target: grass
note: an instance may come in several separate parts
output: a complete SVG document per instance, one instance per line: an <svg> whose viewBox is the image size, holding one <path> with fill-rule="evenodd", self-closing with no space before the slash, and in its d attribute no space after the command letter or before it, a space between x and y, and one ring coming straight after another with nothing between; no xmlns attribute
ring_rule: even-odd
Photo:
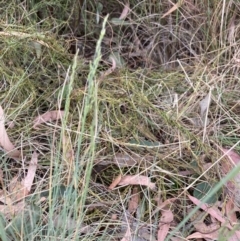
<svg viewBox="0 0 240 241"><path fill-rule="evenodd" d="M26 175L26 169L34 149L39 153L39 161L31 192L25 199L24 211L14 215L1 213L0 240L121 240L131 226L132 238L140 236L145 240L156 240L162 211L158 210L160 197L163 202L172 198L178 198L170 204L174 217L167 241L179 236L183 239L197 231L192 218L199 209L197 205L189 212L192 203L186 195L193 195L201 183L208 183L211 188L210 193L201 200L205 202L219 191L218 202L225 203L230 195L225 195L224 184L238 174L238 166L224 177L221 172L221 160L228 161L218 147L232 148L239 153L239 96L240 85L238 71L238 35L239 1L202 1L198 4L187 0L175 11L165 17L161 18L172 6L168 1L163 0L158 3L148 0L142 2L131 0L127 19L116 22L124 7L122 2L114 0L97 4L93 1L53 1L47 2L26 0L8 3L0 6L4 13L0 27L1 60L0 103L5 112L7 133L14 144L21 151L24 158L20 160L9 159L5 151L1 149L1 169L3 173L1 189L6 189L5 197L10 196L11 180L17 176L21 181ZM139 185L116 186L113 191L107 188L119 174L124 176L140 174L149 177L156 186L155 190ZM33 121L36 116L52 110L64 110L63 120L45 122L34 130ZM109 58L111 53L117 53L124 66L114 69ZM200 103L210 92L211 104L207 106L206 115L202 118ZM128 212L132 197L138 197L137 204L133 215ZM207 216L204 223L211 222ZM207 164L212 166L206 170Z"/></svg>

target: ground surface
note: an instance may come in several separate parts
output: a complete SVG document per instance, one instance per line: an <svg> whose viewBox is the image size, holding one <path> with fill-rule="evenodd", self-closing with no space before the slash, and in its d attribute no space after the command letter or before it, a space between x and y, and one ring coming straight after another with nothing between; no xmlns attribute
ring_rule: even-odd
<svg viewBox="0 0 240 241"><path fill-rule="evenodd" d="M0 4L2 15L0 26L1 57L0 62L0 113L1 179L0 202L2 240L133 240L137 241L154 240L240 240L238 219L240 198L238 169L240 145L240 128L239 33L240 5L238 1L179 1L175 3L166 0L158 1L149 0L124 2L120 1L31 1L25 0Z"/></svg>

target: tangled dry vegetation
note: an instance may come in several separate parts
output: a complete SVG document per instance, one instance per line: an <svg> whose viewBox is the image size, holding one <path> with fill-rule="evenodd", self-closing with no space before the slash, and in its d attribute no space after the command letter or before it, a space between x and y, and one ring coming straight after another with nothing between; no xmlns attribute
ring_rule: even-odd
<svg viewBox="0 0 240 241"><path fill-rule="evenodd" d="M119 240L123 241L202 240L240 240L239 223L240 187L239 175L240 127L239 35L240 5L238 0L224 1L165 0L95 1L74 0L44 1L18 0L0 3L1 18L0 27L1 58L0 63L0 113L1 117L0 128L1 161L0 184L1 240Z"/></svg>

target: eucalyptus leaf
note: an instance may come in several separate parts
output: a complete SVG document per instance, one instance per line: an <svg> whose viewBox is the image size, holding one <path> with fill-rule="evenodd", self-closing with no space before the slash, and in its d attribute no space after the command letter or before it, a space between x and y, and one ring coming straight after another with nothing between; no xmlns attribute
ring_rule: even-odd
<svg viewBox="0 0 240 241"><path fill-rule="evenodd" d="M200 114L202 122L202 126L208 125L209 124L209 120L206 115L208 110L211 103L211 89L208 94L201 100L199 104L200 106Z"/></svg>
<svg viewBox="0 0 240 241"><path fill-rule="evenodd" d="M37 58L37 59L41 59L40 58L42 54L42 45L39 43L35 41L34 42L33 40L32 45L34 48L36 52Z"/></svg>
<svg viewBox="0 0 240 241"><path fill-rule="evenodd" d="M213 188L213 186L206 182L201 182L203 183L199 183L194 190L193 195L196 198L200 200L201 200L210 193ZM212 204L216 202L218 200L220 193L221 192L218 192L211 196L211 198L209 198L207 202L208 204Z"/></svg>
<svg viewBox="0 0 240 241"><path fill-rule="evenodd" d="M100 20L100 16L103 9L103 5L99 2L98 1L97 6L96 21L97 25L98 24Z"/></svg>
<svg viewBox="0 0 240 241"><path fill-rule="evenodd" d="M130 142L131 144L135 144L149 147L160 147L158 146L163 144L159 142L153 142L146 140L141 140L135 141L137 140L131 140Z"/></svg>
<svg viewBox="0 0 240 241"><path fill-rule="evenodd" d="M20 238L20 236L24 240L34 240L30 238L32 231L32 230L36 229L36 226L40 219L41 215L41 208L35 205L28 205L24 211L25 212L20 213L12 219L12 220L6 227L6 232L7 236L12 238L15 240ZM16 237L19 236L18 238Z"/></svg>
<svg viewBox="0 0 240 241"><path fill-rule="evenodd" d="M72 188L64 186L65 185L58 185L60 186L56 186L52 188L52 197L57 198L63 198L65 194L66 195L72 195L70 194L74 192L73 191ZM48 198L49 194L49 190L46 191L42 192L41 193L40 197L44 197Z"/></svg>
<svg viewBox="0 0 240 241"><path fill-rule="evenodd" d="M116 64L116 67L121 68L123 68L126 64L124 60L120 55L119 52L112 52L109 56L110 61L112 58Z"/></svg>
<svg viewBox="0 0 240 241"><path fill-rule="evenodd" d="M7 223L5 218L1 212L0 215L0 230L1 230L0 232L0 236L1 240L5 241L6 240L10 240L8 239L7 238L7 234L5 230L4 230L7 225L6 225Z"/></svg>
<svg viewBox="0 0 240 241"><path fill-rule="evenodd" d="M117 26L121 25L120 26L124 25L128 25L132 24L128 21L124 21L123 19L116 18L112 18L110 21L111 23Z"/></svg>

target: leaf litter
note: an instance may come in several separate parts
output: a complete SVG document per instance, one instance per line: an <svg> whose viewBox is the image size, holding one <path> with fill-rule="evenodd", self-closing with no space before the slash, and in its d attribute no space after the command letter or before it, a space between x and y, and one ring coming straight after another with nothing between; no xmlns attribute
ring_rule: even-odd
<svg viewBox="0 0 240 241"><path fill-rule="evenodd" d="M67 174L67 185L72 181L72 177L74 170L74 164L75 156L72 143L71 140L70 135L71 134L66 131L65 132L62 136L62 157L64 161L66 164L66 169L68 173Z"/></svg>
<svg viewBox="0 0 240 241"><path fill-rule="evenodd" d="M8 136L7 132L5 128L5 119L4 112L1 106L0 107L0 144L3 149L7 154L10 157L15 159L19 159L21 158L21 154L20 151L17 150L10 140Z"/></svg>
<svg viewBox="0 0 240 241"><path fill-rule="evenodd" d="M226 176L236 165L240 165L240 155L233 150L232 149L220 148L221 151L226 155L227 159L228 160L222 160L221 165L221 172L222 176ZM237 174L234 178L229 180L226 185L226 191L234 200L237 205L240 205L240 174Z"/></svg>
<svg viewBox="0 0 240 241"><path fill-rule="evenodd" d="M203 238L213 240L218 240L223 231L222 228L226 228L225 232L229 239L227 240L232 240L232 241L240 239L240 231L237 230L235 225L239 225L233 221L237 220L236 213L232 211L234 210L229 208L230 206L232 209L233 205L231 199L227 201L225 212L225 213L220 211L222 208L223 203L220 202L215 204L214 206L211 206L207 204L201 203L201 201L189 195L189 199L196 205L198 206L211 216L211 223L207 225L205 224L204 219L196 221L198 222L193 221L193 224L197 232L195 232L188 236L187 239L188 240L199 238ZM235 231L231 234L230 235L232 229L233 230Z"/></svg>
<svg viewBox="0 0 240 241"><path fill-rule="evenodd" d="M4 190L0 190L1 195L0 196L0 200L6 205L0 205L0 212L4 214L6 216L4 217L12 218L13 216L20 215L22 211L23 211L26 204L24 200L24 199L30 192L32 187L36 172L38 160L38 155L35 151L32 155L32 157L28 167L27 175L26 176L22 181L18 181L18 176L13 177L6 189L3 185Z"/></svg>
<svg viewBox="0 0 240 241"><path fill-rule="evenodd" d="M170 202L174 200L167 200L166 201L162 203L161 199L160 199L158 204L159 208L161 205L161 211L160 209L161 214L161 218L160 216L157 238L158 238L157 241L164 241L168 234L170 230L171 224L172 223L174 219L174 215L170 208L171 204L172 203Z"/></svg>
<svg viewBox="0 0 240 241"><path fill-rule="evenodd" d="M129 3L126 3L124 6L124 8L122 12L120 17L119 18L120 20L121 18L121 20L126 18L130 10Z"/></svg>
<svg viewBox="0 0 240 241"><path fill-rule="evenodd" d="M118 186L135 185L147 186L148 187L152 190L154 190L156 187L155 183L151 182L149 177L148 177L141 175L126 175L122 177L120 174L112 183L109 187L109 189L113 189L114 187L118 185Z"/></svg>
<svg viewBox="0 0 240 241"><path fill-rule="evenodd" d="M141 191L138 190L139 186L148 188L157 191L156 183L152 182L150 178L144 175L137 174L135 175L119 175L109 187L110 192L114 192L116 186L133 188L132 196L129 200L127 214L123 221L122 236L122 240L128 240L133 237L133 233L137 232L142 235L135 237L135 240L156 240L160 241L165 239L169 232L176 227L174 220L175 216L174 212L169 208L171 200L167 198L166 205L161 205L161 210L157 209L160 215L158 222L158 229L156 232L156 238L151 235L147 227L137 228L139 220L136 220L136 213L138 213ZM21 213L26 206L23 200L30 192L33 184L33 180L35 176L37 167L37 155L35 151L29 166L28 173L23 181L18 181L19 178L16 176L10 181L7 192L2 191L1 201L5 204L0 207L1 212L8 218ZM232 220L230 224L226 222L226 215L230 212L228 211L223 216L217 211L219 210L205 205L201 212L206 212L215 220L215 224L206 225L203 221L197 225L193 222L195 228L195 232L188 236L189 239L198 238L205 238L207 239L219 236L220 231L216 230L219 227L220 223L230 230L232 230L234 225ZM119 168L129 168L144 166L147 170L155 160L151 155L127 154L116 153L112 156L94 160L95 165L103 165L108 166L113 164ZM71 181L71 173L73 173L75 154L70 134L66 131L62 136L62 158L67 166L68 175L67 186ZM62 119L65 111L51 111L43 114L34 119L33 126L35 130L39 125L51 121ZM229 154L232 164L222 168L226 175L231 169L232 165L239 163L239 155L232 151L227 153L227 157ZM206 96L200 104L201 108L201 116L204 117L210 104L209 100L210 96ZM54 225L57 227L63 227L64 225L61 221L62 217L58 215L54 215ZM67 228L69 230L76 228L77 224L74 219L69 218ZM87 230L94 230L92 225L87 225L83 224L80 228L82 233L87 233ZM178 172L181 174L191 175L196 172L186 170ZM237 221L235 212L231 213L231 219ZM204 163L202 166L205 171L209 165L209 163ZM97 205L89 205L89 209L95 209ZM211 231L212 234L205 235L204 230ZM180 237L175 237L171 240L184 240ZM195 201L195 205L200 205L200 201ZM150 134L145 137L152 139ZM189 195L188 200L193 200ZM233 236L238 236L238 231ZM228 150L223 149L225 154ZM164 144L162 144L161 148L164 148ZM141 148L148 145L144 144ZM104 205L100 203L99 207ZM167 175L171 175L169 171ZM139 130L139 125L137 129Z"/></svg>
<svg viewBox="0 0 240 241"><path fill-rule="evenodd" d="M134 187L131 191L131 196L127 204L127 209L125 213L123 214L122 219L122 224L121 229L123 237L120 241L127 241L131 240L142 241L152 240L155 241L156 239L149 232L148 227L146 226L139 226L138 215L138 211L140 204L140 194L139 189L138 187Z"/></svg>
<svg viewBox="0 0 240 241"><path fill-rule="evenodd" d="M35 128L36 129L39 125L50 121L50 122L55 120L62 119L64 114L64 111L56 110L54 111L49 111L43 114L36 117L33 122L33 128Z"/></svg>
<svg viewBox="0 0 240 241"><path fill-rule="evenodd" d="M7 123L1 122L0 134L7 138L0 139L1 150L6 154L1 167L4 171L1 180L1 211L9 219L13 216L27 209L34 213L25 202L31 195L35 197L36 192L54 188L48 182L54 182L66 188L72 184L77 188L74 198L64 194L59 195L62 199L54 213L52 222L56 229L67 230L61 237L68 239L80 238L86 240L116 240L114 236L124 226L123 231L117 240L165 240L167 233L175 229L177 225L184 217L184 211L195 205L203 207L198 214L206 218L198 223L192 219L188 224L191 231L186 228L184 232L179 231L171 240L201 239L212 240L221 234L221 230L215 230L221 225L226 225L225 230L233 232L238 219L236 215L239 181L237 176L227 183L228 196L224 190L216 203L200 205L201 200L191 202L195 186L185 190L192 181L197 179L196 188L203 181L211 185L225 176L238 162L237 150L233 152L229 151L224 161L220 163L221 170L209 168L219 155L211 143L219 143L223 146L232 146L238 137L239 131L238 74L234 70L238 69L237 50L232 59L224 49L218 52L217 58L208 59L209 53L217 52L211 43L207 44L209 50L204 49L204 45L199 45L199 39L206 43L212 38L214 47L219 39L215 31L208 31L209 35L205 38L208 27L212 30L212 22L221 25L223 21L219 21L219 14L212 14L211 27L207 25L208 12L215 12L220 8L228 22L223 26L230 26L230 30L226 29L226 38L220 36L221 46L228 46L226 39L234 46L237 17L235 10L240 8L234 0L226 9L220 2L216 11L207 3L198 8L194 1L163 1L161 8L151 3L151 14L142 11L140 4L134 5L130 2L121 3L114 8L113 4L98 3L97 15L86 13L84 22L92 24L83 44L81 29L87 29L79 17L78 25L85 27L75 30L80 31L77 39L68 39L63 26L63 35L59 44L56 40L58 26L47 18L43 20L43 27L49 26L57 32L55 36L31 33L25 24L31 21L30 15L25 22L25 13L10 14L12 18L20 15L22 20L16 19L21 31L14 30L15 26L4 23L0 36L6 53L1 60L2 77L1 88L1 101L9 105L13 114L20 108L11 130ZM103 12L110 12L119 17L110 19L106 31L106 40L103 44L102 63L111 61L111 67L99 66L102 73L95 73L96 82L92 85L98 88L96 95L97 105L89 109L99 108L96 116L98 131L93 135L91 124L93 117L91 110L86 116L86 123L82 123L82 114L84 110L84 98L89 95L86 89L91 82L86 77L89 73L88 63L94 61L93 55L87 58L81 53L76 69L70 67L73 53L68 55L64 45L74 40L73 46L83 48L88 55L94 49L92 36L98 36ZM33 122L27 123L38 108L43 112L51 108L66 104L63 97L60 103L55 94L62 86L62 77L68 68L75 72L74 92L70 94L70 107L73 119L68 121L66 132L59 134L61 127L49 133L47 124L42 132L39 125L62 119L64 112L58 110L38 116ZM36 147L42 155L41 171L37 169L37 162L30 162L26 177L16 173L16 169L20 166L26 167L24 154ZM196 107L197 96L204 91L204 97L199 103L198 121L189 118L195 128L184 122L182 116L187 117L192 107ZM86 166L93 161L95 166L102 165L102 171L98 173L95 179L87 176ZM16 131L22 141L21 152L17 149L10 131ZM83 225L79 226L75 219L79 206L85 211L81 218ZM54 204L46 195L43 217ZM158 207L153 197L162 193L162 206ZM113 213L119 216L126 211L125 219L110 219ZM117 173L126 173L121 176L108 188L110 182ZM61 213L61 207L70 213L67 221ZM55 10L59 13L58 6L54 6L50 19L56 19ZM192 55L177 60L186 49ZM218 87L216 91L202 90L209 85ZM39 172L37 187L33 184L37 170ZM228 240L238 240L237 230ZM95 149L88 148L94 135ZM124 71L130 65L135 67L134 71ZM199 22L203 23L203 28L194 28ZM29 233L36 233L35 227L31 226ZM231 70L226 60L226 55L231 63ZM76 8L76 12L82 13L84 9ZM86 205L82 200L87 192ZM193 160L196 164L195 169L190 165ZM202 153L206 153L207 159L202 159ZM74 233L73 229L78 229L80 233ZM11 47L16 45L20 52ZM29 216L23 215L24 219L29 220ZM173 104L172 98L173 94L176 98ZM56 180L53 174L58 171ZM212 98L219 101L211 103ZM138 13L144 13L143 19ZM198 45L189 47L189 43ZM221 68L215 68L221 62ZM91 46L85 46L85 41ZM89 225L84 225L86 219ZM87 179L91 179L90 186ZM51 196L51 190L47 193Z"/></svg>
<svg viewBox="0 0 240 241"><path fill-rule="evenodd" d="M208 94L201 100L199 104L200 104L200 115L202 123L202 126L207 126L209 124L209 120L207 116L210 104L211 104L211 89Z"/></svg>

